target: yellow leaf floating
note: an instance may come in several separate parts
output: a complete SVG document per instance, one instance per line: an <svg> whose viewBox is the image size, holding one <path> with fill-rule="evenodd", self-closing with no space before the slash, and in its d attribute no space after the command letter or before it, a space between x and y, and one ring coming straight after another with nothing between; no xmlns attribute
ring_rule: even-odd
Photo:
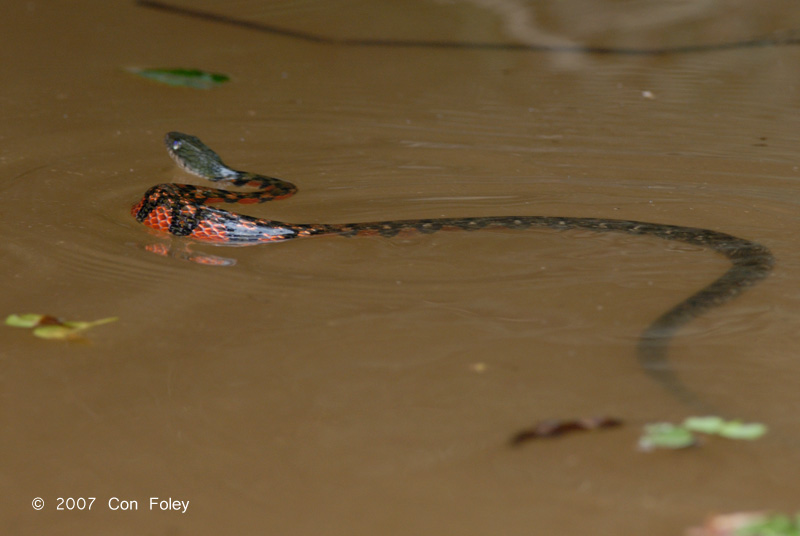
<svg viewBox="0 0 800 536"><path fill-rule="evenodd" d="M118 317L112 317L101 319L94 321L65 321L51 315L31 314L12 314L7 317L5 321L6 325L14 327L27 328L32 328L35 336L47 339L66 340L79 338L86 330L96 326L117 321Z"/></svg>
<svg viewBox="0 0 800 536"><path fill-rule="evenodd" d="M7 317L5 322L7 326L26 328L33 328L40 325L48 324L50 319L58 321L55 317L51 317L47 315L33 314L24 314L20 315L16 314L12 314Z"/></svg>

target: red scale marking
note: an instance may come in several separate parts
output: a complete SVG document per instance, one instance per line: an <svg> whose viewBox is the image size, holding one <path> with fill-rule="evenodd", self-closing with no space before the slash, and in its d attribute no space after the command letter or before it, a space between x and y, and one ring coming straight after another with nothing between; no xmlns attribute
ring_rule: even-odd
<svg viewBox="0 0 800 536"><path fill-rule="evenodd" d="M217 243L223 243L228 241L227 234L224 226L204 221L203 220L191 234L191 237L200 240Z"/></svg>
<svg viewBox="0 0 800 536"><path fill-rule="evenodd" d="M162 206L157 207L148 214L142 222L144 225L162 232L168 232L171 222L171 216L168 210Z"/></svg>

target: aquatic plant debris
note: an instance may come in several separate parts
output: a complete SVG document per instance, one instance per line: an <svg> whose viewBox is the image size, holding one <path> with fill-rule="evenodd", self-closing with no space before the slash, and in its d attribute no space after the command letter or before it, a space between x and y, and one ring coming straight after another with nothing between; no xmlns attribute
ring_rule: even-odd
<svg viewBox="0 0 800 536"><path fill-rule="evenodd" d="M767 515L760 519L755 519L737 530L736 535L739 536L800 536L800 514L796 514L792 517L782 514Z"/></svg>
<svg viewBox="0 0 800 536"><path fill-rule="evenodd" d="M689 417L684 421L683 426L692 431L697 432L720 436L731 439L753 440L759 438L766 434L768 428L762 423L743 423L737 420L728 421L716 416L709 416L707 417Z"/></svg>
<svg viewBox="0 0 800 536"><path fill-rule="evenodd" d="M645 425L644 432L639 441L639 448L644 451L649 451L657 449L680 449L695 446L700 442L695 434L699 433L740 440L754 440L763 436L767 431L766 425L759 423L745 423L735 420L726 420L717 416L704 416L702 417L689 417L678 425L670 423L656 423Z"/></svg>
<svg viewBox="0 0 800 536"><path fill-rule="evenodd" d="M567 433L578 431L592 431L600 429L620 427L624 422L617 418L602 416L604 417L591 417L572 420L566 420L550 419L541 421L537 423L532 427L520 431L511 438L510 443L513 446L518 446L531 440L557 437Z"/></svg>
<svg viewBox="0 0 800 536"><path fill-rule="evenodd" d="M66 321L50 315L36 314L11 314L5 319L5 324L12 327L27 328L32 328L35 336L46 339L63 340L68 340L80 338L86 330L96 326L117 321L117 317L111 317L93 321Z"/></svg>
<svg viewBox="0 0 800 536"><path fill-rule="evenodd" d="M214 73L192 68L134 68L132 67L125 70L139 76L153 80L157 82L173 86L178 86L196 89L210 89L230 81L230 76L219 73Z"/></svg>
<svg viewBox="0 0 800 536"><path fill-rule="evenodd" d="M800 536L800 513L793 516L782 514L770 514L762 512L740 512L712 516L708 518L702 527L692 527L686 532L686 536Z"/></svg>
<svg viewBox="0 0 800 536"><path fill-rule="evenodd" d="M664 422L645 425L643 435L640 439L638 444L640 449L644 451L649 451L660 448L663 449L681 449L691 447L697 445L697 439L693 433L685 427L669 423Z"/></svg>

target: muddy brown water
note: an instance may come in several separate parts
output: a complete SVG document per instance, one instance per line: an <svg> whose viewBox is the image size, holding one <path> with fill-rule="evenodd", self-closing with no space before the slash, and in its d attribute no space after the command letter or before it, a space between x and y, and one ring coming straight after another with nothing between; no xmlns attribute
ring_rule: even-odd
<svg viewBox="0 0 800 536"><path fill-rule="evenodd" d="M86 344L41 341L21 330L3 329L0 518L7 534L284 534L371 535L676 534L714 512L760 509L794 511L800 491L793 469L800 461L798 300L799 46L770 46L652 57L345 45L308 42L120 2L10 2L0 20L4 74L0 131L0 184L3 200L2 313L42 312L79 320L118 316L120 322L95 329ZM759 286L683 328L671 347L670 362L686 385L726 414L768 423L772 433L754 444L715 440L692 452L643 454L634 447L642 423L683 417L691 412L638 368L635 341L649 321L726 270L726 261L707 251L640 237L553 232L445 234L388 240L328 238L249 248L195 246L195 250L236 260L234 266L210 267L150 253L144 247L170 241L150 234L130 217L129 208L151 184L190 180L169 161L160 140L169 129L197 134L236 167L285 177L302 188L294 199L248 209L249 213L295 222L530 214L620 218L710 228L767 244L778 260L773 274ZM800 27L798 12L785 2L628 3L476 1L472 2L183 2L170 4L341 38L444 39L650 48L735 41ZM625 429L508 448L510 434L542 418L615 415L630 423ZM231 74L233 82L210 92L173 88L134 78L127 66L194 67ZM58 511L59 498L96 497L91 511ZM190 502L186 513L148 509L154 497ZM111 510L114 498L139 502L137 511ZM42 512L30 506L36 496L45 500Z"/></svg>

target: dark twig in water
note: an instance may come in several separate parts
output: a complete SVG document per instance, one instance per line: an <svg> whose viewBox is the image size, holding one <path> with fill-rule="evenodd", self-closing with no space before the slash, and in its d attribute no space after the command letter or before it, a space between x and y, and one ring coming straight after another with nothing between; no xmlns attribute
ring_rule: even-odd
<svg viewBox="0 0 800 536"><path fill-rule="evenodd" d="M604 417L591 417L572 420L559 420L551 419L538 422L533 427L522 430L513 436L510 441L510 446L518 446L529 441L539 439L554 438L569 433L577 431L592 431L602 429L615 428L623 425L623 421L617 418L602 416Z"/></svg>
<svg viewBox="0 0 800 536"><path fill-rule="evenodd" d="M730 50L735 49L799 45L800 38L795 37L795 32L785 32L771 36L724 43L718 43L649 48L621 48L597 46L567 45L546 45L519 43L424 40L339 38L311 33L248 20L188 7L178 6L156 0L137 0L136 3L141 6L246 29L315 43L344 46L367 47L466 49L588 54L603 55L652 56L698 53Z"/></svg>

